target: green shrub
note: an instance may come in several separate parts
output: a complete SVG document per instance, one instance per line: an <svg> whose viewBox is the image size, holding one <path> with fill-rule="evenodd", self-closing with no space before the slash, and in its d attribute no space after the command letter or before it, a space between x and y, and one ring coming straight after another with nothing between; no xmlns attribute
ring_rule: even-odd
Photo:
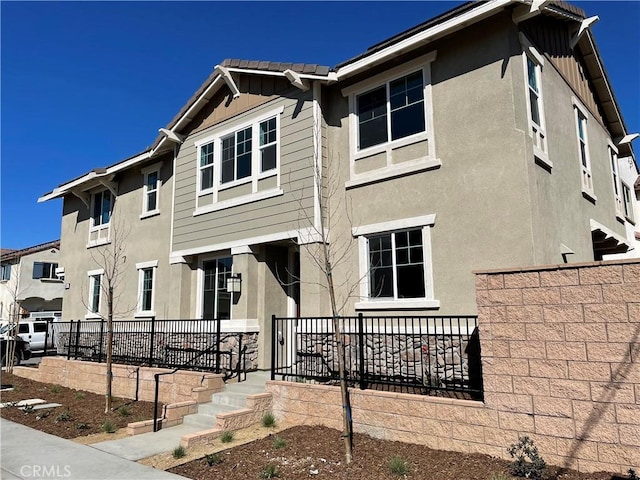
<svg viewBox="0 0 640 480"><path fill-rule="evenodd" d="M219 464L223 462L222 456L220 454L216 453L211 453L213 454L209 454L205 455L206 462L209 467Z"/></svg>
<svg viewBox="0 0 640 480"><path fill-rule="evenodd" d="M260 478L267 479L279 477L279 473L277 471L276 465L272 464L268 464L260 473Z"/></svg>
<svg viewBox="0 0 640 480"><path fill-rule="evenodd" d="M86 398L86 394L83 392L76 392L75 397L76 400L82 400Z"/></svg>
<svg viewBox="0 0 640 480"><path fill-rule="evenodd" d="M44 410L36 416L36 420L40 420L49 417L49 416L51 412L48 410Z"/></svg>
<svg viewBox="0 0 640 480"><path fill-rule="evenodd" d="M280 449L286 446L286 442L284 438L277 436L276 435L273 442L274 448L279 449Z"/></svg>
<svg viewBox="0 0 640 480"><path fill-rule="evenodd" d="M117 409L117 413L121 416L129 416L130 414L129 408L125 405L124 405Z"/></svg>
<svg viewBox="0 0 640 480"><path fill-rule="evenodd" d="M69 410L66 410L66 411L60 414L55 418L55 422L57 423L62 422L66 422L72 420L71 414L70 414Z"/></svg>
<svg viewBox="0 0 640 480"><path fill-rule="evenodd" d="M511 445L507 450L510 455L514 460L511 465L511 474L517 477L523 477L532 480L543 480L546 468L546 463L539 454L537 448L528 436L519 437L519 442Z"/></svg>
<svg viewBox="0 0 640 480"><path fill-rule="evenodd" d="M54 394L57 394L61 392L62 391L62 387L59 385L54 385L50 387L50 392Z"/></svg>
<svg viewBox="0 0 640 480"><path fill-rule="evenodd" d="M263 415L262 420L262 424L264 427L271 428L276 426L276 421L275 417L272 413L268 412Z"/></svg>
<svg viewBox="0 0 640 480"><path fill-rule="evenodd" d="M389 469L392 474L399 476L406 476L409 472L409 466L407 462L398 456L395 456L390 459L389 464Z"/></svg>
<svg viewBox="0 0 640 480"><path fill-rule="evenodd" d="M22 406L22 411L23 410L25 414L30 414L34 412L34 410L35 410L33 405L27 405L23 407Z"/></svg>
<svg viewBox="0 0 640 480"><path fill-rule="evenodd" d="M230 431L224 431L221 435L220 439L222 443L229 443L233 441L235 436L234 432Z"/></svg>
<svg viewBox="0 0 640 480"><path fill-rule="evenodd" d="M173 458L176 459L182 458L187 455L186 454L186 448L181 445L173 449L172 454Z"/></svg>
<svg viewBox="0 0 640 480"><path fill-rule="evenodd" d="M106 433L113 433L117 430L116 429L111 420L107 418L104 422L102 426L102 431Z"/></svg>
<svg viewBox="0 0 640 480"><path fill-rule="evenodd" d="M85 423L77 423L76 425L76 429L79 430L85 430L89 428L89 425Z"/></svg>

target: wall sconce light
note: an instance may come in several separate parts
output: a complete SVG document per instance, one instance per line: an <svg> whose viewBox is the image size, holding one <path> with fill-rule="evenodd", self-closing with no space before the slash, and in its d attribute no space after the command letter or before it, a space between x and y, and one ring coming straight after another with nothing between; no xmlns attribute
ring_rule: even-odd
<svg viewBox="0 0 640 480"><path fill-rule="evenodd" d="M240 273L236 273L238 274L233 274L228 277L227 282L227 291L233 293L241 293L242 278Z"/></svg>

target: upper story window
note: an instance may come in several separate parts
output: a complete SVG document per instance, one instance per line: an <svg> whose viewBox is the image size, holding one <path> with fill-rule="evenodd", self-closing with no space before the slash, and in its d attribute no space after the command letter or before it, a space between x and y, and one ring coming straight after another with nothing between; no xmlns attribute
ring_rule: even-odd
<svg viewBox="0 0 640 480"><path fill-rule="evenodd" d="M433 114L431 88L431 63L435 61L437 51L432 51L407 63L380 73L343 89L341 93L349 98L349 111L350 178L345 185L349 188L437 167L441 165L435 154L435 137L433 131Z"/></svg>
<svg viewBox="0 0 640 480"><path fill-rule="evenodd" d="M247 121L239 120L197 142L198 162L197 204L196 215L284 193L280 188L280 117L285 107L279 107ZM218 198L221 191L225 191L223 198Z"/></svg>
<svg viewBox="0 0 640 480"><path fill-rule="evenodd" d="M626 218L629 222L633 223L635 222L634 217L633 206L632 191L630 187L626 184L622 182L621 188L622 186L622 197L624 210L624 214Z"/></svg>
<svg viewBox="0 0 640 480"><path fill-rule="evenodd" d="M4 265L0 265L0 281L6 281L10 280L11 276L11 265L9 264L2 264Z"/></svg>
<svg viewBox="0 0 640 480"><path fill-rule="evenodd" d="M104 244L109 242L109 228L114 199L112 194L108 189L91 194L91 213L89 237L88 247Z"/></svg>
<svg viewBox="0 0 640 480"><path fill-rule="evenodd" d="M136 267L138 271L138 304L136 316L155 316L154 308L155 294L155 286L157 265L158 261L150 261L152 262L137 263Z"/></svg>
<svg viewBox="0 0 640 480"><path fill-rule="evenodd" d="M611 143L608 148L612 176L614 196L616 215L620 217L622 216L623 212L620 181L618 169L618 164L617 151Z"/></svg>
<svg viewBox="0 0 640 480"><path fill-rule="evenodd" d="M361 150L376 145L407 137L414 134L425 131L424 82L422 69L386 83L375 89L356 96L358 121L358 149Z"/></svg>
<svg viewBox="0 0 640 480"><path fill-rule="evenodd" d="M58 263L34 262L32 278L35 279L46 279L59 280L56 274L56 270L58 267Z"/></svg>
<svg viewBox="0 0 640 480"><path fill-rule="evenodd" d="M162 182L160 177L161 163L158 163L142 169L141 173L144 175L143 196L143 202L141 218L143 218L160 213L159 206L159 201L160 187Z"/></svg>
<svg viewBox="0 0 640 480"><path fill-rule="evenodd" d="M589 150L587 125L587 110L576 102L578 101L574 99L574 105L576 126L576 130L578 145L578 154L581 165L581 180L583 193L590 199L595 200Z"/></svg>
<svg viewBox="0 0 640 480"><path fill-rule="evenodd" d="M544 58L522 33L520 35L520 41L524 51L523 55L524 59L527 94L527 106L529 127L531 136L533 141L534 155L536 159L551 168L552 164L548 157L546 133L542 93L542 69L544 65Z"/></svg>
<svg viewBox="0 0 640 480"><path fill-rule="evenodd" d="M435 215L423 216L354 228L353 233L359 238L361 286L360 291L362 301L356 304L356 309L419 308L439 308L439 302L433 298L433 282L432 277L430 229L435 221Z"/></svg>

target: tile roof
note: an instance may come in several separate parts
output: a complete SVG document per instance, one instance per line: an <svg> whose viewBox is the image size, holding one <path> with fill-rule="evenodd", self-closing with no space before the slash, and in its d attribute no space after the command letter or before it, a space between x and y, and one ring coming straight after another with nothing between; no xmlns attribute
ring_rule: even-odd
<svg viewBox="0 0 640 480"><path fill-rule="evenodd" d="M56 240L49 242L33 246L18 250L14 250L2 249L0 260L4 261L18 259L26 255L42 251L53 248L60 248L60 240Z"/></svg>
<svg viewBox="0 0 640 480"><path fill-rule="evenodd" d="M222 66L227 67L246 69L281 72L291 69L295 72L305 74L326 76L331 71L331 67L315 64L280 62L234 59L225 59L221 64Z"/></svg>

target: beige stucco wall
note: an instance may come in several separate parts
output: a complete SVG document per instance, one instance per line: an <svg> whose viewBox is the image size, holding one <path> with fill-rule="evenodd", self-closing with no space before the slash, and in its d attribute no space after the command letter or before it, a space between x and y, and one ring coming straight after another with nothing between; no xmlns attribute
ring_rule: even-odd
<svg viewBox="0 0 640 480"><path fill-rule="evenodd" d="M172 202L172 155L165 155L162 159L159 205L160 214L141 219L143 196L142 188L144 177L140 169L148 165L137 166L121 173L118 179L118 193L110 222L111 228L117 230L118 236L123 237L121 244L125 251L126 259L121 269L121 276L116 285L117 304L113 307L116 318L133 318L137 311L138 277L137 263L158 260L158 265L154 277L155 299L154 308L157 318L169 318L175 311L172 289L172 270L169 265L169 245ZM105 247L98 246L87 248L89 229L89 209L74 195L67 195L64 200L61 234L61 253L60 266L65 267L65 283L70 287L64 291L63 306L63 320L76 320L85 318L89 293L88 271L103 268L105 263L99 254ZM103 294L101 301L101 312L106 316L106 299ZM161 160L154 159L147 164L153 164Z"/></svg>

